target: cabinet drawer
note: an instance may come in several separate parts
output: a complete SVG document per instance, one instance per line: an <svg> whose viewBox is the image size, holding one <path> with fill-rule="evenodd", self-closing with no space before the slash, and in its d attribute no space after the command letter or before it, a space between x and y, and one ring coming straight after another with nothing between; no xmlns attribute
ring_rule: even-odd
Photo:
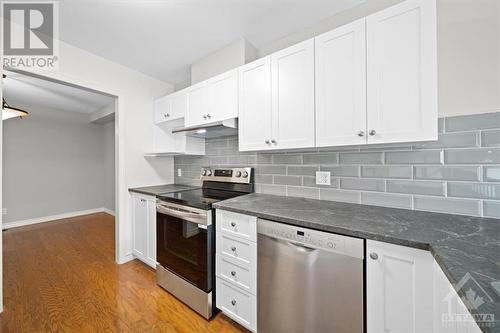
<svg viewBox="0 0 500 333"><path fill-rule="evenodd" d="M248 267L245 265L241 265L236 262L236 260L220 255L216 255L216 272L217 276L255 295L256 291L256 270L254 266Z"/></svg>
<svg viewBox="0 0 500 333"><path fill-rule="evenodd" d="M244 292L233 286L220 278L217 278L216 285L217 295L216 300L216 304L218 308L231 318L252 331L256 331L256 296Z"/></svg>
<svg viewBox="0 0 500 333"><path fill-rule="evenodd" d="M224 232L231 235L254 241L256 241L256 236L257 232L256 227L256 217L222 210L217 210L217 217L216 215L217 223L216 230Z"/></svg>
<svg viewBox="0 0 500 333"><path fill-rule="evenodd" d="M243 265L248 268L255 267L256 261L256 243L229 236L223 233L217 233L216 240L216 253L222 256L233 258L238 264Z"/></svg>

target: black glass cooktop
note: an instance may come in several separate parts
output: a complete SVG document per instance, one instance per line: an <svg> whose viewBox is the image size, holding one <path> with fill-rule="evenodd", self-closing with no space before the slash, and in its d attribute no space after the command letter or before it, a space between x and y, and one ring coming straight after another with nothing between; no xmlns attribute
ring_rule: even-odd
<svg viewBox="0 0 500 333"><path fill-rule="evenodd" d="M199 189L191 190L162 194L159 197L161 200L180 204L192 207L203 209L211 209L211 205L216 202L247 194L249 194L244 192L222 190L212 189L205 189L201 188Z"/></svg>

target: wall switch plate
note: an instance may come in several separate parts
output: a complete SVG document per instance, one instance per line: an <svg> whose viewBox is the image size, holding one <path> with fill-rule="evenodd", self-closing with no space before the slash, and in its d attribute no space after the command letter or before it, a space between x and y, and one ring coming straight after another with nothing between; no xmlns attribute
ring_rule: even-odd
<svg viewBox="0 0 500 333"><path fill-rule="evenodd" d="M319 185L331 185L331 173L326 171L317 171L316 174L316 184Z"/></svg>
<svg viewBox="0 0 500 333"><path fill-rule="evenodd" d="M177 170L177 176L180 177L182 176L182 170L183 169L179 168Z"/></svg>

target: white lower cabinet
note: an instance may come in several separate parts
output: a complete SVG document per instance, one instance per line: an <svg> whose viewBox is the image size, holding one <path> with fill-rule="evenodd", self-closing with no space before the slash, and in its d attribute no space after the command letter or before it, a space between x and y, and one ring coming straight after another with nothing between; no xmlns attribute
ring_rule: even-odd
<svg viewBox="0 0 500 333"><path fill-rule="evenodd" d="M149 196L136 193L131 193L132 207L132 252L134 257L142 261L151 267L156 269L156 198L152 196Z"/></svg>
<svg viewBox="0 0 500 333"><path fill-rule="evenodd" d="M367 240L366 245L367 260L366 265L367 331L376 333L381 332L391 332L480 333L480 329L448 279L429 251L375 241Z"/></svg>
<svg viewBox="0 0 500 333"><path fill-rule="evenodd" d="M229 317L255 333L257 327L256 322L257 311L256 304L257 263L256 230L257 217L220 210L217 210L216 222L216 306Z"/></svg>
<svg viewBox="0 0 500 333"><path fill-rule="evenodd" d="M433 332L432 309L433 301L432 297L433 283L432 275L433 267L433 258L430 252L422 250L375 241L367 240L366 245L367 260L366 265L366 276L367 328L368 332Z"/></svg>

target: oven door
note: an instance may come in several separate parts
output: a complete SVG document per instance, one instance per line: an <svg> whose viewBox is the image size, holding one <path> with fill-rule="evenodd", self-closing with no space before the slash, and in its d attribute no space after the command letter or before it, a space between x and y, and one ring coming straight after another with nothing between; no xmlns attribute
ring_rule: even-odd
<svg viewBox="0 0 500 333"><path fill-rule="evenodd" d="M181 277L205 292L210 292L212 288L213 261L210 257L213 255L214 239L211 210L203 210L167 202L159 201L157 204L157 260L161 266Z"/></svg>

